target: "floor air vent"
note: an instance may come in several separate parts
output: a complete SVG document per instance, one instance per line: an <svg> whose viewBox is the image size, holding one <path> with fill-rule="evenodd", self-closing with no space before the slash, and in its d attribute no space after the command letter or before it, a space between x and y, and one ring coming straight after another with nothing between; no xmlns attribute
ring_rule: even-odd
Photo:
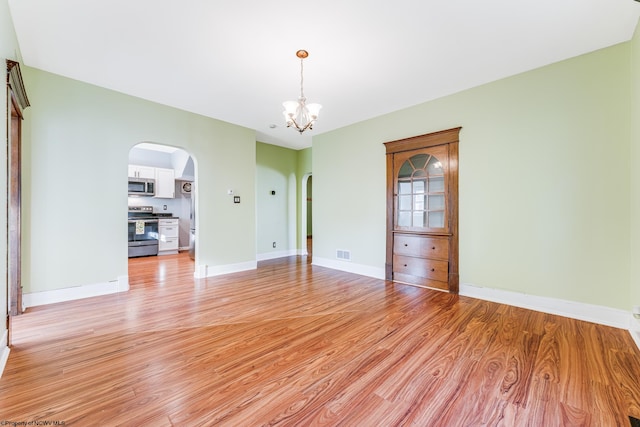
<svg viewBox="0 0 640 427"><path fill-rule="evenodd" d="M336 253L336 258L342 260L346 261L350 261L351 260L351 256L350 251L344 250L337 250Z"/></svg>

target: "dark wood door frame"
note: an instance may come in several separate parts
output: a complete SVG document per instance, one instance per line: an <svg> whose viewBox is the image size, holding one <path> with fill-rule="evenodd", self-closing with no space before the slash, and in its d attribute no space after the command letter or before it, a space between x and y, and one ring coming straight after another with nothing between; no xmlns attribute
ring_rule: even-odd
<svg viewBox="0 0 640 427"><path fill-rule="evenodd" d="M10 317L22 313L21 260L21 146L23 110L30 105L25 90L20 71L19 65L16 61L7 60L7 77L6 81L7 101L7 231L7 296L9 304L7 316L7 329L9 333L9 345L11 341L11 328Z"/></svg>
<svg viewBox="0 0 640 427"><path fill-rule="evenodd" d="M21 203L21 176L20 172L21 154L20 148L22 115L12 95L11 103L10 126L10 136L8 148L7 196L8 248L7 278L9 286L9 314L13 316L20 314L22 310L21 261L21 217L20 213Z"/></svg>

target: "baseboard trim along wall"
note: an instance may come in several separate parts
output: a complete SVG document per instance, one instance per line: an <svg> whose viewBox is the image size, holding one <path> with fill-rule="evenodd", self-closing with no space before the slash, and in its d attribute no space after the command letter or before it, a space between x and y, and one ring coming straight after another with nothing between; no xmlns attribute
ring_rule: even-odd
<svg viewBox="0 0 640 427"><path fill-rule="evenodd" d="M225 265L211 266L204 264L196 266L194 273L194 276L196 279L216 276L226 274L256 269L257 267L257 261L249 261L245 262Z"/></svg>
<svg viewBox="0 0 640 427"><path fill-rule="evenodd" d="M291 250L281 251L277 251L259 254L257 254L256 259L257 257L257 261L261 261L280 258L299 255L298 254L298 250L297 249L293 249Z"/></svg>
<svg viewBox="0 0 640 427"><path fill-rule="evenodd" d="M481 287L466 283L460 283L459 295L509 305L546 313L558 315L627 330L629 331L637 346L640 350L640 322L634 318L629 311L602 306L583 303L496 289ZM311 264L385 280L385 275L383 269L324 258L314 257Z"/></svg>
<svg viewBox="0 0 640 427"><path fill-rule="evenodd" d="M311 264L347 272L375 278L383 280L385 279L385 273L384 268L380 268L344 261L313 256Z"/></svg>
<svg viewBox="0 0 640 427"><path fill-rule="evenodd" d="M79 299L110 294L128 291L129 287L128 276L120 276L115 280L107 282L46 291L23 294L23 304L25 308Z"/></svg>
<svg viewBox="0 0 640 427"><path fill-rule="evenodd" d="M619 309L547 297L538 296L496 289L479 287L475 285L460 283L460 295L496 302L547 313L605 325L623 329L629 329L629 312Z"/></svg>
<svg viewBox="0 0 640 427"><path fill-rule="evenodd" d="M8 346L8 332L9 331L5 330L1 340L0 341L0 378L4 371L9 356L10 350Z"/></svg>
<svg viewBox="0 0 640 427"><path fill-rule="evenodd" d="M533 310L613 327L628 330L636 345L640 350L640 325L629 311L602 306L558 299L489 288L484 288L469 284L461 283L459 292L460 296L466 296Z"/></svg>

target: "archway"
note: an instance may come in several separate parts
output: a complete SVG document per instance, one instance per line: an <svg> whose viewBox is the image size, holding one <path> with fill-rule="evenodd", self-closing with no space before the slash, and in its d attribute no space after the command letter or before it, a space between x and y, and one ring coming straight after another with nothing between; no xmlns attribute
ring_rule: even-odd
<svg viewBox="0 0 640 427"><path fill-rule="evenodd" d="M309 173L304 175L302 179L301 194L301 217L300 240L301 255L312 255L312 174Z"/></svg>

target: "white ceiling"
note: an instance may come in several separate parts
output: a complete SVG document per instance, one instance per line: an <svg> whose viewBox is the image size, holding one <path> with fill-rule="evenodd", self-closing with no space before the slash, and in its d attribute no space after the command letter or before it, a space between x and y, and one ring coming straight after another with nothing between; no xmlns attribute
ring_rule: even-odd
<svg viewBox="0 0 640 427"><path fill-rule="evenodd" d="M632 0L409 0L382 1L378 0L273 1L241 0L8 0L25 65L254 129L260 141L295 148L311 146L311 136L631 39L640 14L640 3ZM283 125L282 102L298 98L300 63L294 53L301 48L311 53L304 63L304 90L308 101L324 105L315 128L301 135Z"/></svg>

